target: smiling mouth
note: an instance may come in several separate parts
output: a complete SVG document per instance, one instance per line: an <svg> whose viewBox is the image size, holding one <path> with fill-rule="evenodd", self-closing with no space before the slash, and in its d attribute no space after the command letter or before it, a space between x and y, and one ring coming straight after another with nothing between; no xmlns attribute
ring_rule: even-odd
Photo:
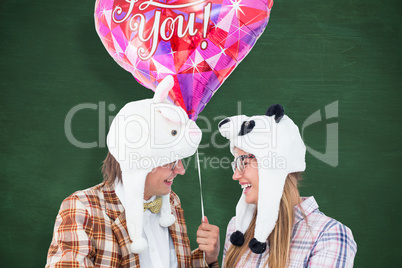
<svg viewBox="0 0 402 268"><path fill-rule="evenodd" d="M168 179L164 180L165 183L170 186L171 184L172 186L174 178L170 178L172 179Z"/></svg>
<svg viewBox="0 0 402 268"><path fill-rule="evenodd" d="M242 185L241 186L242 190L243 189L247 188L252 187L252 184L244 184Z"/></svg>
<svg viewBox="0 0 402 268"><path fill-rule="evenodd" d="M241 187L243 189L243 193L246 194L248 193L252 186L252 184L242 184Z"/></svg>

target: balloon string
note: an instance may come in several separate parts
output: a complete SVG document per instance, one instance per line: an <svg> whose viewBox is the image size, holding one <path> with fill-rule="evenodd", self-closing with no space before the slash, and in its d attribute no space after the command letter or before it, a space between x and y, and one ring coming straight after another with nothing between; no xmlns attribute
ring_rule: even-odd
<svg viewBox="0 0 402 268"><path fill-rule="evenodd" d="M202 217L202 222L203 222L205 214L204 216L204 209L203 200L202 189L201 174L199 160L198 150L197 148L196 153L197 158L198 172L199 177L200 191L201 205ZM205 252L203 252L203 258L205 262Z"/></svg>
<svg viewBox="0 0 402 268"><path fill-rule="evenodd" d="M202 218L202 222L203 220L205 215L204 214L204 210L203 199L202 190L201 173L199 161L198 149L197 148L196 154L197 158L198 172L199 177L200 191L201 204Z"/></svg>

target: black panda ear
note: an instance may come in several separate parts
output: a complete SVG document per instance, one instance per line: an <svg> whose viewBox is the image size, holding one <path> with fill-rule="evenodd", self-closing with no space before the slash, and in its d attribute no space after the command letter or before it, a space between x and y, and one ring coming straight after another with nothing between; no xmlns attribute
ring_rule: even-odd
<svg viewBox="0 0 402 268"><path fill-rule="evenodd" d="M279 122L282 118L284 115L284 111L283 107L279 104L275 104L270 106L265 114L265 115L270 116L271 116L275 115L275 119L276 123L280 123Z"/></svg>
<svg viewBox="0 0 402 268"><path fill-rule="evenodd" d="M223 125L231 121L230 120L230 119L227 118L223 120L218 124L218 128L219 128Z"/></svg>

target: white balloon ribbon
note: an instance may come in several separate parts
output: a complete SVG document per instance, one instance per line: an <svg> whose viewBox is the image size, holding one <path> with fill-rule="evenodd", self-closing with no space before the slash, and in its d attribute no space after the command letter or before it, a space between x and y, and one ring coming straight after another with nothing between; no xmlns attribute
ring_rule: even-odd
<svg viewBox="0 0 402 268"><path fill-rule="evenodd" d="M205 215L204 212L203 197L202 192L202 188L201 173L199 161L198 149L197 148L196 154L197 158L198 172L199 178L200 190L201 206L202 216L202 220L203 220Z"/></svg>
<svg viewBox="0 0 402 268"><path fill-rule="evenodd" d="M202 192L202 187L201 174L199 160L198 150L197 148L196 154L197 158L198 172L199 177L200 191L201 206L202 216L202 222L203 222L205 214L204 213L203 197ZM203 252L203 258L205 262L205 252Z"/></svg>

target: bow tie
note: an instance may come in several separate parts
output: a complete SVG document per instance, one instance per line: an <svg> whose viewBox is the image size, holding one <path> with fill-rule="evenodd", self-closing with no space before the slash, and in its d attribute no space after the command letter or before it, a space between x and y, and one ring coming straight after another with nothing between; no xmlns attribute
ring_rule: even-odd
<svg viewBox="0 0 402 268"><path fill-rule="evenodd" d="M163 198L159 197L154 200L143 204L144 209L144 213L146 209L148 209L153 213L159 213L160 210L162 205L162 199Z"/></svg>

